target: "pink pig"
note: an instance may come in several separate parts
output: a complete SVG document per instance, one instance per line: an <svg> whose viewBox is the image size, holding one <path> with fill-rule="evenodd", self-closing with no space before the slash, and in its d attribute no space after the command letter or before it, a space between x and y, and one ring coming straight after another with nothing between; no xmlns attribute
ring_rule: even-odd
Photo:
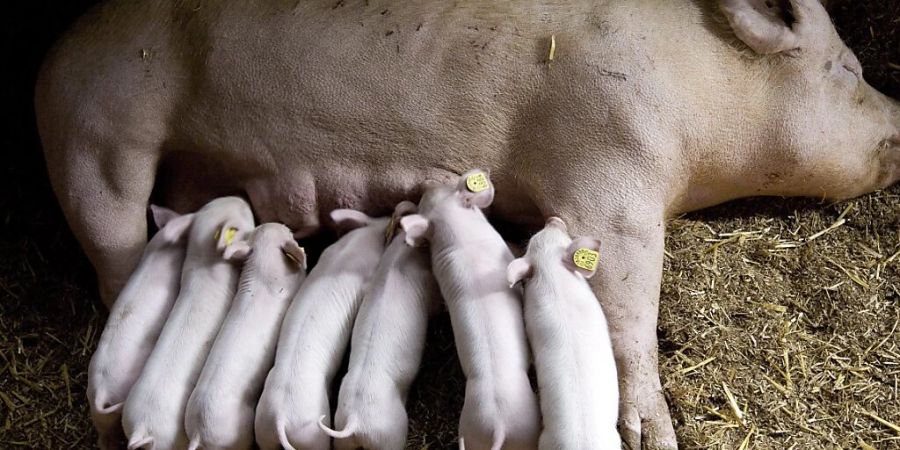
<svg viewBox="0 0 900 450"><path fill-rule="evenodd" d="M233 299L239 273L239 267L221 257L226 245L254 227L253 217L249 206L242 198L226 197L211 201L192 216L186 254L181 277L181 289L157 342L141 374L128 396L123 411L123 428L129 439L128 448L181 449L188 445L184 429L184 411L190 394L199 376L206 357Z"/></svg>
<svg viewBox="0 0 900 450"><path fill-rule="evenodd" d="M619 391L616 368L605 317L598 301L586 280L594 274L599 254L599 241L589 238L570 239L563 220L552 216L543 230L530 239L526 254L510 263L507 273L510 285L524 280L525 325L535 359L544 429L539 439L540 449L620 450L621 443L617 430Z"/></svg>
<svg viewBox="0 0 900 450"><path fill-rule="evenodd" d="M401 217L416 210L415 203L401 202L395 209L387 236L391 240L368 285L353 329L348 372L341 384L335 422L342 431L333 431L325 425L326 415L320 417L320 427L328 434L336 439L335 448L339 450L361 448L375 450L403 449L406 444L408 421L405 405L408 390L419 368L424 347L429 314L440 295L430 267L430 257L425 250L406 246L404 233L400 231L395 234L395 225Z"/></svg>
<svg viewBox="0 0 900 450"><path fill-rule="evenodd" d="M128 394L141 372L154 346L178 294L181 273L185 255L185 243L183 236L192 219L192 214L181 216L171 210L151 205L154 220L160 230L147 244L140 262L113 305L96 350L92 356L88 372L88 385L87 394L93 423L99 434L98 446L103 450L115 448L124 437L121 430L121 411Z"/></svg>
<svg viewBox="0 0 900 450"><path fill-rule="evenodd" d="M253 442L253 428L255 407L262 390L266 375L274 363L275 347L282 320L291 300L305 277L306 254L296 243L290 230L282 224L268 223L259 226L243 238L237 239L224 250L224 259L244 261L238 289L231 308L207 358L199 379L188 402L185 414L185 427L190 440L189 450L238 449L250 448Z"/></svg>
<svg viewBox="0 0 900 450"><path fill-rule="evenodd" d="M526 340L519 292L508 285L504 271L514 257L503 239L489 223L480 209L489 206L494 197L494 189L485 171L473 170L462 176L457 185L434 185L427 188L419 205L420 214L406 216L401 221L409 245L419 245L425 241L430 242L433 270L449 311L460 361L467 380L465 400L459 426L460 448L523 449L536 449L540 424L538 402L528 380L529 351Z"/></svg>
<svg viewBox="0 0 900 450"><path fill-rule="evenodd" d="M330 410L328 392L345 352L357 312L363 297L365 287L384 251L385 232L389 218L371 218L355 210L339 209L331 212L331 217L338 227L352 230L326 249L295 295L283 321L278 341L274 366L268 374L256 412L255 429L257 442L262 450L276 449L282 447L287 449L326 450L330 448L330 438L318 428L317 423L322 413Z"/></svg>

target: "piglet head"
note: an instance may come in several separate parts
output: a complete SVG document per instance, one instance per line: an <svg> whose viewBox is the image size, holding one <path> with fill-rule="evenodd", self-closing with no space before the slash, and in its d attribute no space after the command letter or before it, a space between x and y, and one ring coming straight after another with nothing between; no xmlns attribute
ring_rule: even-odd
<svg viewBox="0 0 900 450"><path fill-rule="evenodd" d="M239 235L230 243L226 245L223 256L226 260L243 262L259 251L262 255L254 257L264 258L272 262L283 259L289 268L296 270L306 270L307 260L304 249L297 244L291 232L286 226L276 223L267 223L256 227L253 231Z"/></svg>

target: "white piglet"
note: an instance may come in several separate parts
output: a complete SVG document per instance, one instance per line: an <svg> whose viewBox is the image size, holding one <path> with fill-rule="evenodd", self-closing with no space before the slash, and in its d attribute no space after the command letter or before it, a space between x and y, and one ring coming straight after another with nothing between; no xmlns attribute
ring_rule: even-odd
<svg viewBox="0 0 900 450"><path fill-rule="evenodd" d="M331 218L339 228L352 229L325 250L294 297L284 319L278 341L274 366L269 373L256 411L255 428L257 442L262 450L270 450L282 447L286 449L326 450L330 448L330 438L318 428L318 420L322 413L331 410L328 395L331 384L345 353L355 318L364 293L364 288L384 251L385 232L389 218L371 218L360 212L346 209L338 209L331 212Z"/></svg>
<svg viewBox="0 0 900 450"><path fill-rule="evenodd" d="M224 259L243 262L238 290L224 323L218 334L188 403L185 415L185 427L190 441L189 450L246 449L252 447L255 408L263 387L266 375L274 363L275 347L282 320L290 302L305 277L306 254L296 243L290 230L282 224L268 223L259 226L245 236L235 240L224 249Z"/></svg>
<svg viewBox="0 0 900 450"><path fill-rule="evenodd" d="M211 201L192 216L185 259L182 271L180 292L155 346L141 374L127 398L123 412L123 428L129 439L128 449L184 449L188 443L184 428L184 412L189 397L199 376L206 357L233 299L240 269L221 255L228 243L254 227L253 218L249 205L242 199L235 197L225 197Z"/></svg>
<svg viewBox="0 0 900 450"><path fill-rule="evenodd" d="M419 213L401 218L401 225L407 234L407 242L412 245L430 242L433 270L448 308L460 361L467 379L465 399L459 425L460 447L472 449L532 449L536 447L540 428L539 407L528 378L529 354L524 328L520 292L508 286L505 271L513 256L504 240L490 224L481 210L493 201L494 189L485 171L475 170L465 174L456 185L432 185L427 187L419 205Z"/></svg>
<svg viewBox="0 0 900 450"><path fill-rule="evenodd" d="M523 280L524 287L526 331L534 354L544 426L539 442L541 449L618 450L622 446L617 430L619 388L615 363L605 317L598 301L586 280L594 274L599 255L599 242L591 238L570 239L563 221L554 217L548 220L546 226L529 241L526 254L510 263L507 272L510 285Z"/></svg>
<svg viewBox="0 0 900 450"><path fill-rule="evenodd" d="M415 212L416 206L410 202L401 202L396 208L386 238L388 245L369 283L353 328L348 371L341 384L334 424L343 430L333 431L325 425L326 416L321 416L320 427L335 439L335 449L401 450L405 447L408 429L408 419L405 407L407 392L419 368L424 347L429 314L440 294L430 268L430 258L426 250L405 245L403 231L395 233L396 223L404 215Z"/></svg>
<svg viewBox="0 0 900 450"><path fill-rule="evenodd" d="M179 291L180 280L185 254L185 231L190 223L192 215L181 216L171 210L151 205L154 220L160 230L147 244L140 262L113 305L96 350L89 365L87 394L93 423L99 434L98 446L103 450L117 448L124 437L121 428L121 410L130 390L140 374L155 344Z"/></svg>

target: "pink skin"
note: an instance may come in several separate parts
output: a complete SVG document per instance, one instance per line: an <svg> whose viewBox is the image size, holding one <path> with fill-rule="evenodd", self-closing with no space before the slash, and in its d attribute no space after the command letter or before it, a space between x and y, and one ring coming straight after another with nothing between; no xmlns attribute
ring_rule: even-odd
<svg viewBox="0 0 900 450"><path fill-rule="evenodd" d="M369 283L353 328L348 371L341 384L335 416L335 424L339 431L332 430L324 425L327 416L323 416L320 426L327 434L335 438L334 447L338 450L372 449L402 449L406 445L408 422L405 406L408 390L419 368L424 346L429 313L440 296L437 285L431 272L430 257L427 250L406 246L404 232L391 230L392 238ZM395 209L392 221L397 227L400 217L415 212L415 205L410 202L401 202Z"/></svg>
<svg viewBox="0 0 900 450"><path fill-rule="evenodd" d="M248 204L238 197L226 197L212 201L193 215L188 236L187 248L180 283L180 291L152 353L127 398L123 412L123 427L128 439L128 449L185 449L188 443L184 428L184 411L190 394L199 376L207 355L233 299L239 273L239 267L221 257L232 230L236 239L254 228L253 218Z"/></svg>
<svg viewBox="0 0 900 450"><path fill-rule="evenodd" d="M843 199L882 188L900 180L900 105L866 84L854 54L842 43L819 0L621 1L483 2L474 7L437 0L365 2L306 1L226 0L207 2L108 0L81 19L48 55L37 82L35 106L50 179L71 228L98 272L103 299L110 304L137 264L147 240L146 208L154 191L177 212L191 211L217 196L246 191L257 217L264 221L279 221L304 234L314 233L333 208L353 208L380 215L403 199L415 200L425 179L448 179L475 165L491 169L499 191L490 216L514 225L536 227L552 214L565 219L573 234L597 236L604 244L605 264L590 282L607 313L620 376L620 430L630 448L675 448L677 444L657 371L656 327L666 218L740 197L766 195ZM550 36L556 36L556 59L547 65Z"/></svg>
<svg viewBox="0 0 900 450"><path fill-rule="evenodd" d="M595 270L579 267L572 261L576 251L583 248L598 252L601 243L590 238L571 239L567 233L565 223L553 216L543 229L530 239L526 254L510 263L506 272L510 283L524 282L524 313L526 330L534 357L539 388L543 428L538 442L541 450L565 449L621 450L621 442L616 427L618 415L618 388L616 368L605 317L598 301L586 280L594 275Z"/></svg>
<svg viewBox="0 0 900 450"><path fill-rule="evenodd" d="M529 354L524 328L520 294L506 283L505 270L514 257L503 239L489 223L481 211L492 202L494 194L493 185L475 194L466 189L466 178L482 170L473 170L463 175L455 185L432 185L426 189L419 206L420 213L404 217L400 222L410 245L430 244L434 273L449 311L460 362L467 379L465 400L459 426L460 446L470 449L536 449L540 423L539 408L528 379Z"/></svg>
<svg viewBox="0 0 900 450"><path fill-rule="evenodd" d="M154 346L178 294L183 262L185 257L185 232L192 219L192 215L181 216L165 208L151 206L154 219L160 230L148 243L139 264L115 302L89 366L87 395L93 423L99 434L98 446L103 450L116 449L124 438L121 428L121 411L128 394L141 372Z"/></svg>
<svg viewBox="0 0 900 450"><path fill-rule="evenodd" d="M330 411L328 392L346 349L356 315L364 294L364 289L384 251L386 228L389 218L371 218L355 210L339 209L331 212L332 219L340 229L351 230L324 251L293 299L281 327L274 365L266 379L263 391L256 409L255 426L256 441L262 450L287 449L326 450L330 448L330 438L318 428L318 421L322 414Z"/></svg>
<svg viewBox="0 0 900 450"><path fill-rule="evenodd" d="M306 255L297 244L288 228L280 224L268 223L260 226L225 247L224 258L238 263L243 262L238 291L207 358L199 379L187 404L185 415L185 427L190 440L189 450L243 449L250 448L253 442L254 412L267 374L274 362L276 344L281 323L291 300L305 277Z"/></svg>

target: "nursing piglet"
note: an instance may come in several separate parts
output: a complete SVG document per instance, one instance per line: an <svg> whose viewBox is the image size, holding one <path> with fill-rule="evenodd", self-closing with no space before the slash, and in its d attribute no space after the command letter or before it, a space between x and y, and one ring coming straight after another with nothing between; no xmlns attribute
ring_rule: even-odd
<svg viewBox="0 0 900 450"><path fill-rule="evenodd" d="M275 347L282 320L291 300L305 277L306 254L296 243L290 230L282 224L268 223L259 226L243 238L237 239L225 248L224 255L225 260L244 261L238 290L230 310L207 358L199 379L188 402L185 417L185 427L190 440L189 450L238 449L250 448L253 443L253 428L255 408L264 384L266 375L274 363Z"/></svg>
<svg viewBox="0 0 900 450"><path fill-rule="evenodd" d="M404 232L395 230L399 218L416 210L412 202L401 202L396 208L387 232L388 245L369 283L353 328L348 371L341 384L334 424L342 431L333 431L323 423L328 416L321 416L320 426L326 433L335 438L335 449L401 450L405 447L408 428L408 419L405 408L407 392L419 368L424 347L429 313L439 294L430 266L430 258L426 250L406 245Z"/></svg>
<svg viewBox="0 0 900 450"><path fill-rule="evenodd" d="M563 221L554 217L548 220L546 226L529 241L526 254L510 263L507 271L510 284L524 281L525 323L535 360L544 428L539 440L540 449L620 450L621 444L616 427L618 415L618 385L615 363L605 317L597 300L586 280L594 274L599 254L599 241L589 238L570 239Z"/></svg>
<svg viewBox="0 0 900 450"><path fill-rule="evenodd" d="M524 329L520 294L508 285L505 271L513 256L503 239L488 222L481 210L493 201L494 189L485 171L475 170L465 174L456 186L432 185L426 189L419 206L419 214L406 216L400 220L409 244L418 245L426 241L430 243L433 270L448 308L460 361L467 379L465 399L459 426L460 446L471 449L531 449L536 447L540 428L539 407L527 375L529 356Z"/></svg>
<svg viewBox="0 0 900 450"><path fill-rule="evenodd" d="M98 446L103 450L118 447L118 442L124 438L121 429L121 410L130 390L141 372L155 344L178 293L182 268L185 256L185 232L192 219L192 215L180 216L171 210L151 205L153 218L160 231L147 243L140 262L113 305L106 324L89 366L87 395L93 423L99 434Z"/></svg>
<svg viewBox="0 0 900 450"><path fill-rule="evenodd" d="M184 427L184 412L189 397L199 376L208 353L233 299L239 273L238 265L224 259L222 255L227 245L254 227L253 218L249 205L242 199L235 197L224 197L212 201L195 213L191 221L185 260L182 271L180 292L155 346L142 372L126 401L123 413L123 428L129 439L128 448L181 449L188 445Z"/></svg>
<svg viewBox="0 0 900 450"><path fill-rule="evenodd" d="M282 448L290 449L325 450L330 448L330 438L320 430L317 424L322 413L330 411L328 392L346 350L355 318L364 293L364 288L383 254L385 246L385 231L390 218L371 218L360 212L346 209L333 210L330 217L340 229L351 230L324 251L293 299L284 319L278 341L274 366L269 373L256 411L255 426L257 442L262 450Z"/></svg>

